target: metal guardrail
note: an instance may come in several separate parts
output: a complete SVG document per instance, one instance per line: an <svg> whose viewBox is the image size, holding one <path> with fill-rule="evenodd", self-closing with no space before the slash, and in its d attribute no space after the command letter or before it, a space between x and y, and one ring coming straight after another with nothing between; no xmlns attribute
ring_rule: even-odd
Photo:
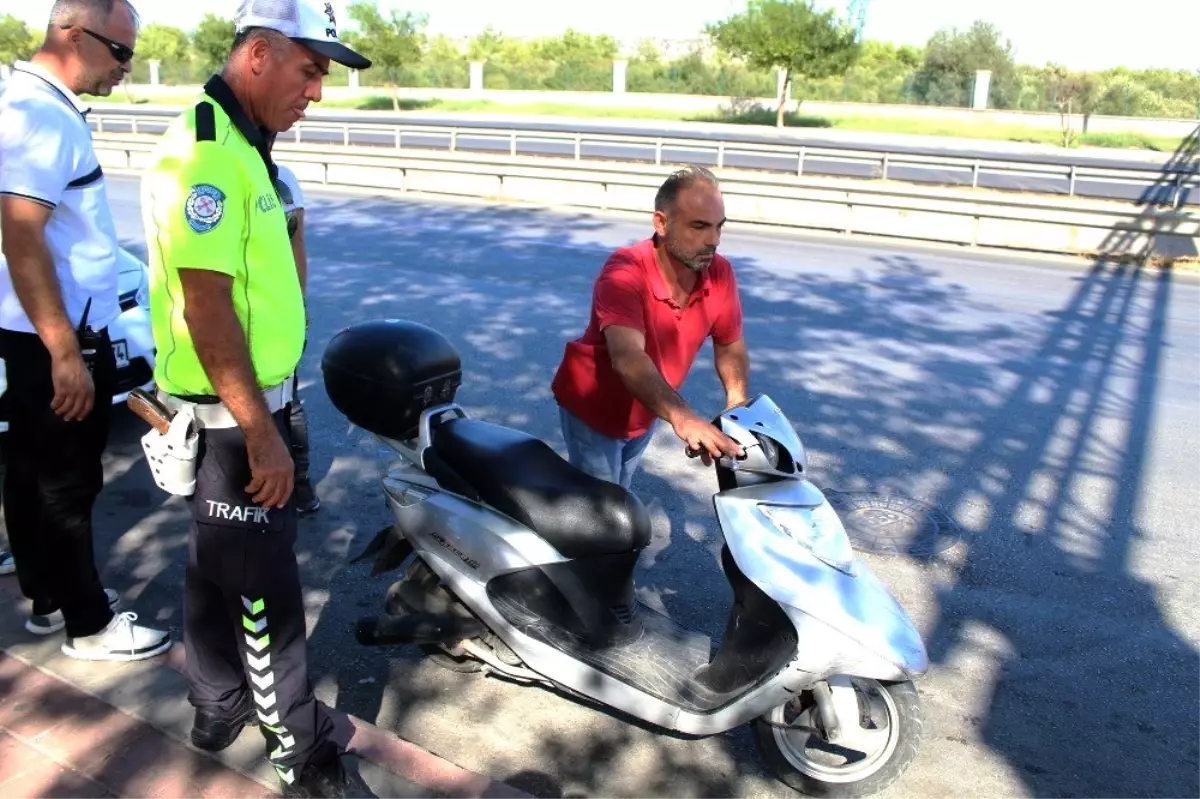
<svg viewBox="0 0 1200 799"><path fill-rule="evenodd" d="M1138 166L1095 166L1043 162L1027 159L985 158L893 152L851 147L816 147L799 144L743 142L694 137L533 130L516 127L493 127L307 120L296 124L285 138L298 143L350 145L497 153L594 161L632 161L658 165L696 161L721 168L730 167L803 176L807 174L1018 191L1029 193L1107 198L1104 194L1078 192L1081 182L1127 188L1124 194L1136 196L1153 189L1151 203L1179 209L1186 204L1200 203L1200 171L1195 163L1173 166L1168 170ZM118 114L93 111L88 120L97 133L113 132L160 133L169 122L170 114Z"/></svg>
<svg viewBox="0 0 1200 799"><path fill-rule="evenodd" d="M800 181L784 176L739 171L724 178L723 187L730 221L852 235L859 234L947 244L1073 254L1172 259L1196 257L1200 231L1200 210L1177 210L1160 207L1027 196L863 182L858 187L847 181ZM300 181L336 190L467 197L543 205L641 212L652 205L662 173L651 165L542 158L516 159L496 154L397 151L389 148L301 147L285 140L277 150L281 162L290 164ZM136 175L147 164L156 143L154 135L96 134L96 150L107 173Z"/></svg>

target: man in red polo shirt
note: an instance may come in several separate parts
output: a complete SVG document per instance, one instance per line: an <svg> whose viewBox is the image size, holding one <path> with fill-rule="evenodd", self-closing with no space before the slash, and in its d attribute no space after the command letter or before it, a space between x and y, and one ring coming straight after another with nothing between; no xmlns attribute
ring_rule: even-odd
<svg viewBox="0 0 1200 799"><path fill-rule="evenodd" d="M681 440L702 453L707 465L713 457L742 455L739 445L690 408L678 393L705 339L713 337L716 370L726 392L726 408L746 401L749 358L742 332L742 311L731 263L716 253L726 216L717 178L706 168L691 166L672 174L657 191L653 220L655 235L632 246L619 249L608 258L595 283L589 326L581 338L569 342L552 384L571 463L594 476L628 487L659 419L666 421Z"/></svg>

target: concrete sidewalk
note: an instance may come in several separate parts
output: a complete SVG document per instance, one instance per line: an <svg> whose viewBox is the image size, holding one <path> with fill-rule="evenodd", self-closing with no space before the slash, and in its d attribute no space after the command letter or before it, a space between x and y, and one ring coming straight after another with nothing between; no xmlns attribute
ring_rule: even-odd
<svg viewBox="0 0 1200 799"><path fill-rule="evenodd" d="M187 684L181 671L186 655L178 641L167 655L135 664L83 663L60 654L61 634L39 639L22 628L28 604L20 597L15 579L0 580L0 797L180 797L277 797L278 781L265 756L262 737L255 728L245 730L233 746L215 755L192 748L189 742L193 711L186 698ZM348 759L377 797L524 797L521 791L459 767L365 721L332 709L338 740L359 758Z"/></svg>

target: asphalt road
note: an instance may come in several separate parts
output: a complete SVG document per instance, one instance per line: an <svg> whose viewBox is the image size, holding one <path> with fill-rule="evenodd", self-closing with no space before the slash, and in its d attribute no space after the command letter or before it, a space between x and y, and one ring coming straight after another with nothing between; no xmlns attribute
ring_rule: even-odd
<svg viewBox="0 0 1200 799"><path fill-rule="evenodd" d="M755 389L770 394L792 418L810 451L815 482L824 489L885 491L924 499L945 508L963 528L941 548L897 556L863 555L909 610L928 641L933 667L921 683L927 734L917 762L888 796L1197 796L1200 537L1196 536L1195 454L1200 448L1200 294L1196 281L1125 269L734 230L722 242L740 277ZM783 796L787 792L766 774L747 729L697 742L660 736L545 691L442 670L408 649L366 649L354 643L353 620L377 609L389 581L346 561L389 521L376 483L386 465L378 447L335 414L319 382L319 355L332 334L346 324L373 317L409 317L443 330L462 352L467 378L459 398L473 415L526 429L562 449L549 383L564 343L585 325L592 278L609 250L647 234L646 222L620 217L312 193L308 214L313 330L301 373L323 510L303 523L299 552L311 628L311 669L319 696L451 760L546 796ZM686 624L719 636L729 604L710 501L716 479L661 430L633 487L650 506L656 531L638 576L642 598ZM142 424L119 409L98 514L98 559L109 584L121 589L140 616L178 630L186 535L184 506L155 489L139 449ZM144 253L135 182L114 178L109 191L125 246ZM710 414L722 399L706 348L685 391L690 401Z"/></svg>
<svg viewBox="0 0 1200 799"><path fill-rule="evenodd" d="M1176 170L1183 169L1192 177L1181 201L1186 205L1200 205L1200 188L1196 184L1199 167L1194 157L1163 155L1159 161L1075 153L1006 153L981 142L970 148L946 145L936 147L904 145L881 135L879 142L848 143L843 139L805 133L764 131L716 132L704 126L648 124L627 121L559 122L512 119L502 122L465 119L457 116L342 113L324 111L312 114L308 122L398 124L413 126L476 128L517 126L520 131L582 132L593 135L629 135L691 138L697 140L697 148L663 147L662 158L667 163L695 162L715 167L718 155L711 142L720 140L789 147L788 152L768 153L727 152L724 161L726 167L795 174L800 164L795 147L856 150L869 160L806 153L803 163L804 174L843 178L876 179L884 174L879 152L920 156L953 156L971 160L955 167L920 163L888 164L888 180L940 186L971 186L974 179L971 161L997 159L1027 163L1032 168L1048 164L1063 165L1053 174L980 169L978 186L990 189L1064 195L1072 191L1068 166L1074 164L1083 169L1135 169L1156 174L1153 178L1079 175L1073 189L1078 197L1172 203L1176 189ZM655 163L655 146L653 142L628 144L584 143L579 154L583 159ZM524 132L517 140L516 155L575 158L575 142L539 140ZM507 137L459 134L454 146L460 151L510 155L513 146ZM405 133L401 139L405 148L449 150L449 133ZM394 132L357 130L349 136L353 145L394 147ZM139 131L158 132L164 128L163 109L121 110L122 114L133 113L144 118L137 123ZM303 131L303 141L344 143L343 132L334 129ZM104 122L106 132L131 132L132 122Z"/></svg>

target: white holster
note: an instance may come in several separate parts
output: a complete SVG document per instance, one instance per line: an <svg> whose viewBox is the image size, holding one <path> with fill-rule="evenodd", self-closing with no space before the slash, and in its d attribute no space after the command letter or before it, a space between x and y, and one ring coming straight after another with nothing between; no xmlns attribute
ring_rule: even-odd
<svg viewBox="0 0 1200 799"><path fill-rule="evenodd" d="M169 430L165 435L152 428L141 440L157 486L169 493L186 497L195 492L199 438L198 431L202 429L226 429L238 427L237 421L223 403L199 404L177 398L159 390L156 397L173 415ZM275 413L283 409L295 398L295 377L290 377L279 384L263 390L263 395L269 411Z"/></svg>
<svg viewBox="0 0 1200 799"><path fill-rule="evenodd" d="M163 490L174 495L188 497L195 491L199 437L195 421L190 408L185 406L174 414L167 433L163 434L153 427L141 440L155 483Z"/></svg>

